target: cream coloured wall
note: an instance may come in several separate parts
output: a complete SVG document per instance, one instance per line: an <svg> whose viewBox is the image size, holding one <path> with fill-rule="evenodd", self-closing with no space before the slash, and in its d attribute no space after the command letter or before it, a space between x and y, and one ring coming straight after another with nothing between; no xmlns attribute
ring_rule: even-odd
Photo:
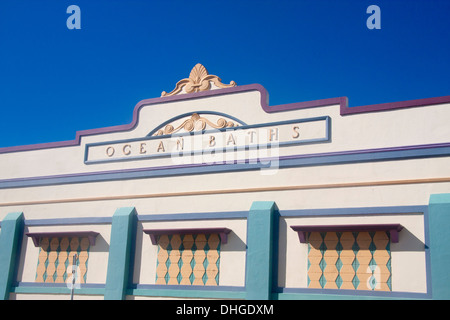
<svg viewBox="0 0 450 320"><path fill-rule="evenodd" d="M258 171L232 172L228 173L117 181L8 189L1 189L0 218L4 217L8 212L23 211L27 219L82 217L107 217L112 215L117 207L128 206L136 206L138 214L196 212L214 212L248 210L254 200L274 200L283 209L357 207L364 206L427 205L430 194L448 191L449 182L435 182L442 178L450 176L449 157L435 158L309 167L279 169L274 175L263 175Z"/></svg>

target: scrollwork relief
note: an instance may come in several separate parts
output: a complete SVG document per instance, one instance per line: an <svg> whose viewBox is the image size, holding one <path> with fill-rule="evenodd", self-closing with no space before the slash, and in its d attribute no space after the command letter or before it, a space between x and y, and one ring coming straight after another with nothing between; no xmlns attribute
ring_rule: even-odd
<svg viewBox="0 0 450 320"><path fill-rule="evenodd" d="M189 119L187 119L175 128L172 124L167 124L164 128L157 131L154 135L155 136L171 134L184 130L187 132L190 132L200 130L205 130L209 126L216 129L220 129L228 127L234 127L239 126L232 121L229 121L223 118L219 118L215 123L203 117L196 113L193 113Z"/></svg>
<svg viewBox="0 0 450 320"><path fill-rule="evenodd" d="M202 64L198 63L194 67L191 71L189 77L181 80L176 84L175 89L168 93L163 91L161 95L163 97L172 96L182 92L183 88L184 88L185 93L190 93L202 91L206 91L211 89L211 81L217 88L222 88L235 87L236 83L232 80L229 85L222 83L220 78L214 75L210 75L207 70Z"/></svg>

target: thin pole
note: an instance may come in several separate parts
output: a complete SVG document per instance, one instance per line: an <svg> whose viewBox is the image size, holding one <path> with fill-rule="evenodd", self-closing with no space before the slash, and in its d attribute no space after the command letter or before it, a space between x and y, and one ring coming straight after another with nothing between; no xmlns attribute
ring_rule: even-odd
<svg viewBox="0 0 450 320"><path fill-rule="evenodd" d="M71 292L71 296L70 300L73 300L74 292L75 282L76 270L76 266L77 254L74 254L73 258L72 271L72 281Z"/></svg>

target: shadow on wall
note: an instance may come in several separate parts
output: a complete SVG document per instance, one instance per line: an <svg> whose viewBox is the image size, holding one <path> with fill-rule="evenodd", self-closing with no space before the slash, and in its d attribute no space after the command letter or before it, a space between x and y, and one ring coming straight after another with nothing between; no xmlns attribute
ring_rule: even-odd
<svg viewBox="0 0 450 320"><path fill-rule="evenodd" d="M410 251L415 252L421 252L425 250L423 249L428 249L428 247L424 242L419 239L407 229L403 228L404 229L400 232L399 233L399 242L397 243L391 243L391 251L406 252Z"/></svg>
<svg viewBox="0 0 450 320"><path fill-rule="evenodd" d="M425 243L423 242L408 230L404 227L399 234L399 243L390 243L390 252L423 252L426 247ZM317 242L317 241L313 242L309 241L308 242L310 246L317 250L321 250L321 241ZM377 241L373 239L373 243L374 243L377 250L380 249L386 249L382 246L377 246ZM337 239L332 243L337 243ZM336 249L334 248L326 248L329 249ZM325 243L326 245L326 240Z"/></svg>

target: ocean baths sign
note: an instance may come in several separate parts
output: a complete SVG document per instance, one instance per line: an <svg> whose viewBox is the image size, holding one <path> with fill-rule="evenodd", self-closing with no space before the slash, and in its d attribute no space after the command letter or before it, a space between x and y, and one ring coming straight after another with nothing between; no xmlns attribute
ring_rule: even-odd
<svg viewBox="0 0 450 320"><path fill-rule="evenodd" d="M330 120L328 116L251 125L226 126L222 128L204 129L206 123L198 130L194 130L193 124L189 132L175 132L173 126L166 125L170 134L160 130L156 134L142 138L86 144L85 159L85 164L164 158L170 158L173 165L184 164L216 164L259 161L277 158L279 154L279 149L303 144L325 142L330 140ZM202 119L198 114L194 114L198 119ZM226 120L220 119L225 124Z"/></svg>

